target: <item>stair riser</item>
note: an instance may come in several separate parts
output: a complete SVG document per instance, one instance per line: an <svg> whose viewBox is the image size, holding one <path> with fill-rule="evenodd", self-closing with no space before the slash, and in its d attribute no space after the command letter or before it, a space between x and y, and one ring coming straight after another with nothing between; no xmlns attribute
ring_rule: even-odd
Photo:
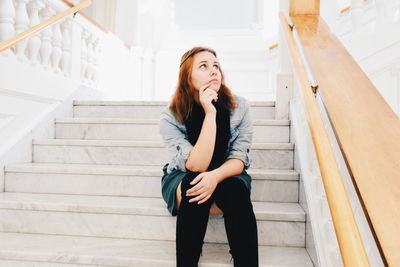
<svg viewBox="0 0 400 267"><path fill-rule="evenodd" d="M161 113L165 108L167 106L74 106L74 117L86 117L109 118L116 118L149 119L158 119ZM250 108L251 115L253 119L274 119L275 113L275 107L262 107L254 106Z"/></svg>
<svg viewBox="0 0 400 267"><path fill-rule="evenodd" d="M41 145L37 144L33 146L33 162L62 163L100 164L133 165L162 165L168 162L170 158L168 151L165 147L126 147L104 146L99 146L51 145ZM251 150L252 168L293 169L293 150L257 149Z"/></svg>
<svg viewBox="0 0 400 267"><path fill-rule="evenodd" d="M87 213L46 211L14 210L1 209L0 212L0 230L4 232L34 233L100 237L127 238L159 240L175 240L176 217L170 216L151 216ZM302 247L305 245L305 222L257 221L258 235L259 245ZM227 239L223 219L212 216L210 217L206 235L205 242L222 243L227 243Z"/></svg>
<svg viewBox="0 0 400 267"><path fill-rule="evenodd" d="M6 181L5 191L10 192L45 193L70 194L116 196L153 197L161 197L161 188L160 177L126 176L96 175L70 174L21 173L6 173L5 177ZM289 181L263 180L253 179L252 183L251 200L256 201L287 202L298 202L298 181Z"/></svg>
<svg viewBox="0 0 400 267"><path fill-rule="evenodd" d="M79 260L82 261L86 261L88 264L66 264L54 262L39 262L32 260L26 260L27 255L20 259L14 256L6 256L0 255L0 257L5 258L11 258L16 260L0 260L0 267L103 267L114 266L119 267L124 266L128 267L132 266L151 267L175 267L176 263L172 261L161 261L153 260L155 261L136 259L112 259L110 264L105 265L108 260L100 257L101 259L97 261L102 263L93 265L91 257L86 260ZM230 267L230 265L224 264L204 264L199 263L199 267ZM64 261L69 261L58 257L53 260L61 262Z"/></svg>
<svg viewBox="0 0 400 267"><path fill-rule="evenodd" d="M67 264L51 262L41 262L29 261L25 261L25 259L18 259L18 256L16 260L15 258L15 261L11 260L0 260L0 267L51 267L92 267L97 266L95 267L100 267L100 265L91 265L71 264ZM7 258L7 256L0 255L0 257L5 258ZM22 261L17 261L17 260L21 260ZM13 258L15 257L10 257Z"/></svg>
<svg viewBox="0 0 400 267"><path fill-rule="evenodd" d="M72 123L56 123L56 139L81 139L104 140L138 140L151 141L149 140L161 141L162 139L159 133L159 126L156 124L116 124ZM256 126L254 128L253 142L278 143L285 143L289 142L289 126Z"/></svg>

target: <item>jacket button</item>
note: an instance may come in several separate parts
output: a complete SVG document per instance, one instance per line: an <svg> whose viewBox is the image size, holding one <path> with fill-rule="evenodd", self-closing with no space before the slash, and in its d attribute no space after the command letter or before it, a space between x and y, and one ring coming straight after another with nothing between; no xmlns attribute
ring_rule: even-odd
<svg viewBox="0 0 400 267"><path fill-rule="evenodd" d="M178 144L177 148L178 152L180 150L180 146Z"/></svg>

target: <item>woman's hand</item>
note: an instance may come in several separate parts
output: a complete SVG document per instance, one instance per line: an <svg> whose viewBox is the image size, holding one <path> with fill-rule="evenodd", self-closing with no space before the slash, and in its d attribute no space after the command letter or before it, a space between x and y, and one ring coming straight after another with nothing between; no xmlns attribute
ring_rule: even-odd
<svg viewBox="0 0 400 267"><path fill-rule="evenodd" d="M202 106L206 114L212 112L216 113L216 110L213 104L212 103L213 100L216 101L218 100L218 94L216 91L209 88L208 87L213 83L211 82L210 82L206 84L199 89L199 99Z"/></svg>
<svg viewBox="0 0 400 267"><path fill-rule="evenodd" d="M215 189L218 184L218 178L215 172L204 172L200 174L189 184L197 184L186 192L187 197L188 196L197 196L197 197L190 199L189 202L192 202L199 201L198 204L204 203L205 202L210 198Z"/></svg>

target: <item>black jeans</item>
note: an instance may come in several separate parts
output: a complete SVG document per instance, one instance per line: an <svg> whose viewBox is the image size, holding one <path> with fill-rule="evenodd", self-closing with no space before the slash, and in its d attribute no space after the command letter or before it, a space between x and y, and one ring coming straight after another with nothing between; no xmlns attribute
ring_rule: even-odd
<svg viewBox="0 0 400 267"><path fill-rule="evenodd" d="M210 206L215 201L218 207L223 211L224 222L230 249L229 251L232 255L235 267L258 267L258 247L257 226L249 191L245 185L240 179L232 177L226 179L219 183L212 195L207 201L201 204L194 202L189 203L190 199L197 196L186 196L186 191L196 185L190 185L190 183L199 173L190 172L183 178L181 186L182 198L177 215L176 232L176 247L177 267L197 267L201 252L208 222Z"/></svg>

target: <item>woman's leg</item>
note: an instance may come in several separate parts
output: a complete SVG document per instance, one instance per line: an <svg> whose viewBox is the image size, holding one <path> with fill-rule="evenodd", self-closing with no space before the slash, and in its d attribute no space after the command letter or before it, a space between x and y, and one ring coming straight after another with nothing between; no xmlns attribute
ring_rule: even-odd
<svg viewBox="0 0 400 267"><path fill-rule="evenodd" d="M176 247L177 267L197 267L201 252L206 231L209 215L210 205L214 201L212 196L206 202L199 204L195 202L188 203L190 199L197 196L186 196L186 191L193 187L190 183L199 173L190 172L182 179L181 186L181 202L178 210L176 228Z"/></svg>
<svg viewBox="0 0 400 267"><path fill-rule="evenodd" d="M220 207L224 214L224 218L225 226L231 253L234 259L234 267L258 267L258 245L257 226L252 204L250 198L250 192L242 181L239 178L231 177L222 181L217 187L215 191L214 196L217 205Z"/></svg>
<svg viewBox="0 0 400 267"><path fill-rule="evenodd" d="M181 183L183 182L180 182L176 190L176 196L175 209L178 210L179 210L179 208L182 196L181 189ZM210 210L210 214L224 215L221 209L216 205L215 200L211 205Z"/></svg>

